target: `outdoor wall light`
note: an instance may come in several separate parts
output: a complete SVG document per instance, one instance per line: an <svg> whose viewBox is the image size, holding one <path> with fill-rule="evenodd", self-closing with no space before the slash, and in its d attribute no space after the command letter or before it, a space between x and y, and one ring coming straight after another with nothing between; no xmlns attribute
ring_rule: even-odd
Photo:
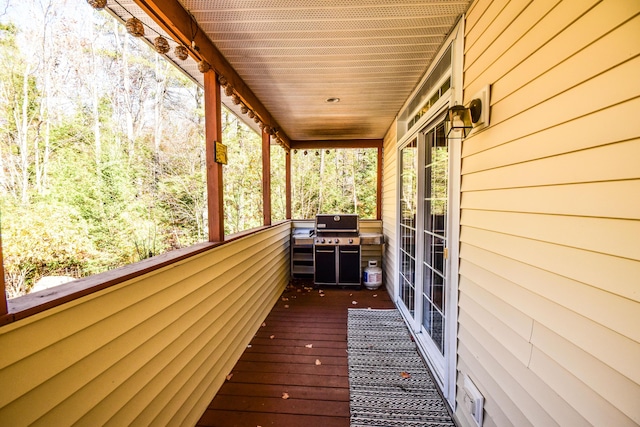
<svg viewBox="0 0 640 427"><path fill-rule="evenodd" d="M448 128L447 135L449 137L452 131L462 131L462 138L466 138L469 133L479 121L482 113L482 101L479 99L473 99L470 103L468 108L461 105L453 105L449 110L446 119Z"/></svg>
<svg viewBox="0 0 640 427"><path fill-rule="evenodd" d="M447 128L447 137L450 137L451 131L461 131L461 138L467 138L472 129L479 130L489 126L490 112L490 85L484 85L473 97L467 108L462 105L455 105L449 108L448 114L445 119Z"/></svg>

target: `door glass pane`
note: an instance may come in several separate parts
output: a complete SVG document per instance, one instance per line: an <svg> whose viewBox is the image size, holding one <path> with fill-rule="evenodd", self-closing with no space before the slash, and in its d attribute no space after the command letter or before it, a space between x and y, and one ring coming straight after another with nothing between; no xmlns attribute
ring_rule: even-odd
<svg viewBox="0 0 640 427"><path fill-rule="evenodd" d="M424 256L422 261L423 285L422 301L423 307L423 326L441 353L444 354L445 298L446 272L446 265L445 250L447 243L448 173L449 146L442 123L426 134L424 185L425 183L424 206Z"/></svg>
<svg viewBox="0 0 640 427"><path fill-rule="evenodd" d="M400 259L401 265L399 271L400 294L403 302L413 317L414 313L415 289L416 248L415 244L416 238L417 192L417 140L414 140L401 150L400 159L400 228Z"/></svg>

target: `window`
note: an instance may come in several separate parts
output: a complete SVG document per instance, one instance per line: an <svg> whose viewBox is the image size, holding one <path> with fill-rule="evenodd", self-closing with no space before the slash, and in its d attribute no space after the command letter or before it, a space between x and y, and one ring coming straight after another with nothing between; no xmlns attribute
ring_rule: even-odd
<svg viewBox="0 0 640 427"><path fill-rule="evenodd" d="M271 144L271 198L272 221L281 221L286 219L286 157L290 155L280 146L273 144Z"/></svg>
<svg viewBox="0 0 640 427"><path fill-rule="evenodd" d="M377 148L362 148L360 149L326 149L292 150L292 216L299 219L314 218L317 213L357 213L363 219L376 219L377 197Z"/></svg>
<svg viewBox="0 0 640 427"><path fill-rule="evenodd" d="M0 19L2 68L0 74L0 205L6 289L9 297L15 297L33 290L104 271L207 240L207 217L203 105L202 90L142 41L129 36L123 26L107 13L61 1L46 10L31 1L10 3Z"/></svg>
<svg viewBox="0 0 640 427"><path fill-rule="evenodd" d="M414 304L416 293L416 226L416 218L418 210L417 201L417 163L418 159L417 146L417 140L414 139L400 150L400 184L399 201L400 207L399 242L400 264L399 274L400 296L404 304L413 316L414 310Z"/></svg>
<svg viewBox="0 0 640 427"><path fill-rule="evenodd" d="M262 141L261 136L251 129L223 106L222 113L222 123L223 141L227 148L227 155L228 163L224 167L224 188L225 236L258 227L263 226L262 195Z"/></svg>
<svg viewBox="0 0 640 427"><path fill-rule="evenodd" d="M420 120L423 117L433 113L432 108L439 106L448 101L448 96L452 87L451 66L452 68L452 45L449 45L440 57L437 62L430 70L428 74L409 102L398 116L397 137L400 141L405 135L409 135L411 130Z"/></svg>

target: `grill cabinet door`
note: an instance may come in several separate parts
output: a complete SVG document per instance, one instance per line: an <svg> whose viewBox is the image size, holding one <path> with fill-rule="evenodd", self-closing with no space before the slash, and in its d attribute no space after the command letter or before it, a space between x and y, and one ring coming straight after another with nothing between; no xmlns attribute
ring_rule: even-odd
<svg viewBox="0 0 640 427"><path fill-rule="evenodd" d="M315 273L314 282L319 283L336 284L336 246L316 246L314 250L315 260Z"/></svg>
<svg viewBox="0 0 640 427"><path fill-rule="evenodd" d="M339 246L339 284L360 284L360 246Z"/></svg>

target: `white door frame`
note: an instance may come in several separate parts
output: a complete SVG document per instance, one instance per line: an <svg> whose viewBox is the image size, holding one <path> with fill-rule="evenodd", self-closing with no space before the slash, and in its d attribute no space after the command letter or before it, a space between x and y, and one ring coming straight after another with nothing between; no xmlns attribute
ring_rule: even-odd
<svg viewBox="0 0 640 427"><path fill-rule="evenodd" d="M418 347L433 371L444 396L454 411L456 402L457 346L459 266L460 219L461 165L462 138L449 138L449 188L448 192L449 202L447 228L448 253L447 266L447 282L445 308L446 316L444 357L440 359L429 356L437 350L430 340L424 340L420 332L422 313L415 312L413 318L405 307L400 294L399 269L394 278L395 302L416 339ZM443 112L449 107L463 102L463 77L464 15L451 33L433 62L435 65L451 43L452 47L451 80L451 91L448 97L440 100L414 125L413 130L402 137L397 146L397 176L400 177L400 152L413 138L418 138L418 158L424 160L424 132L431 128ZM416 271L423 251L420 244L423 239L420 233L416 233ZM423 171L418 170L418 200L424 197ZM400 236L400 202L396 199L396 211L398 220L396 224L396 236ZM422 283L415 282L415 300L422 299ZM400 267L400 250L399 242L395 252L395 265ZM421 224L423 208L418 210L417 224ZM400 195L400 178L396 183L396 194ZM416 277L422 278L422 274L416 272ZM429 76L430 68L424 76Z"/></svg>

